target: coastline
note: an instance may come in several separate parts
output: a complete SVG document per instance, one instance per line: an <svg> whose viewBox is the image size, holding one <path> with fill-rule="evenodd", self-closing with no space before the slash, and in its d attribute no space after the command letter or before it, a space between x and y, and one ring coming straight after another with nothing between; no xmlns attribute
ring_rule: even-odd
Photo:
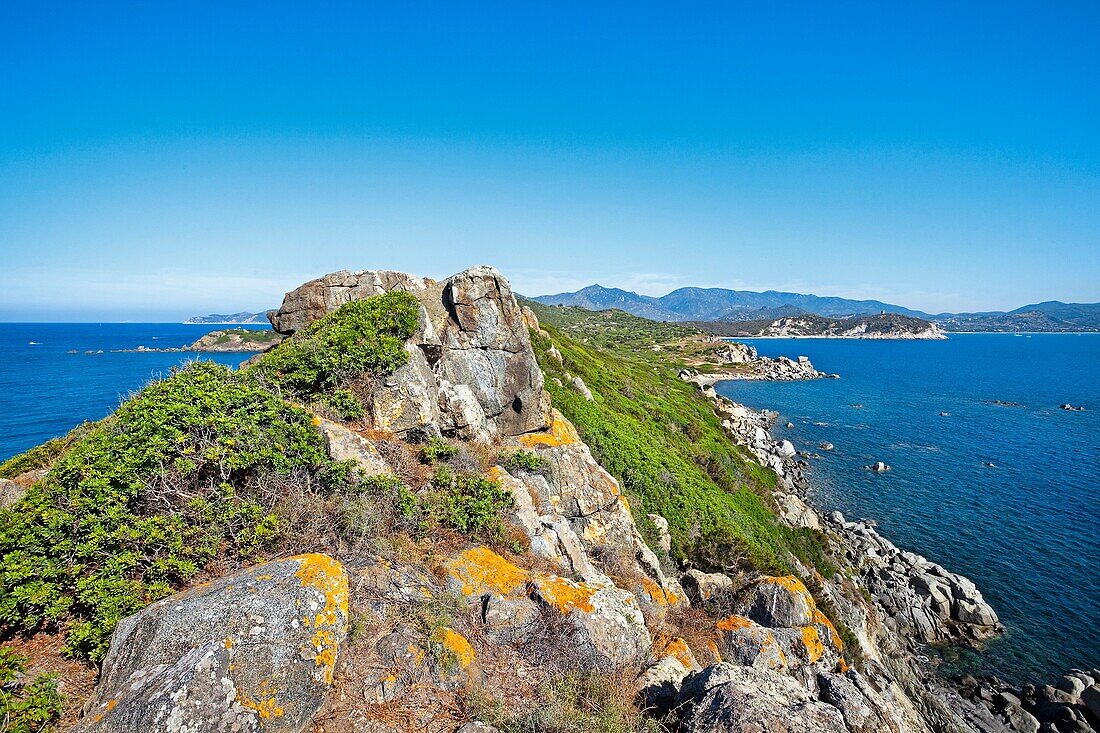
<svg viewBox="0 0 1100 733"><path fill-rule="evenodd" d="M938 649L965 646L980 652L983 644L1004 634L1005 628L972 581L895 544L878 533L874 519L848 520L840 511L826 512L811 499L812 487L807 471L810 454L799 452L790 441L777 438L771 433L779 414L768 409L754 410L716 393L714 385L723 379L701 381L683 373L680 378L696 384L713 405L729 437L778 474L778 484L774 494L778 516L792 528L804 528L830 535L859 574L850 579L822 579L822 588L866 651L866 656L894 682L925 719L937 721L942 730L1014 731L1035 733L1060 715L1087 724L1087 715L1097 716L1094 691L1084 695L1083 691L1100 690L1100 672L1071 669L1054 685L1041 683L1014 686L999 677L952 677L942 672ZM840 591L845 583L854 581L867 602L861 607L846 600Z"/></svg>

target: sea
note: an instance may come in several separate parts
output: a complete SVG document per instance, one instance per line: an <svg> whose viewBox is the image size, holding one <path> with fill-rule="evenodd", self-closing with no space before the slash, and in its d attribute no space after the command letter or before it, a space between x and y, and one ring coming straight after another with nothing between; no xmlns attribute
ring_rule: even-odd
<svg viewBox="0 0 1100 733"><path fill-rule="evenodd" d="M171 369L191 360L202 359L235 366L251 355L238 353L142 352L124 350L176 348L187 346L206 333L230 326L171 323L0 323L0 462L51 438L63 435L82 421L101 419L115 410L123 400L152 380L167 376ZM234 328L269 329L266 325L233 326Z"/></svg>
<svg viewBox="0 0 1100 733"><path fill-rule="evenodd" d="M716 391L746 406L780 413L772 433L809 454L812 503L828 511L839 510L849 519L874 519L885 538L973 579L1007 628L1007 634L978 653L954 654L945 661L957 670L995 673L1012 681L1054 681L1069 668L1100 668L1100 334L952 334L946 341L882 341L839 339L749 339L763 356L807 355L818 370L839 374L841 379L798 382L722 382ZM888 473L874 473L864 467L881 460L892 467ZM1063 411L1062 404L1086 407L1083 411ZM818 447L832 442L832 452Z"/></svg>
<svg viewBox="0 0 1100 733"><path fill-rule="evenodd" d="M1009 632L980 653L951 657L947 663L975 671L990 671L1014 681L1051 681L1070 668L1100 668L1100 334L957 334L944 341L878 341L835 339L749 339L762 355L808 355L818 369L840 374L840 379L803 382L723 382L717 391L747 406L779 412L775 433L811 455L812 500L821 508L842 511L847 517L875 519L885 537L974 580ZM17 324L0 324L0 461L66 432L82 421L103 418L141 387L189 360L205 359L235 366L248 355L124 351L183 346L222 326L173 324ZM873 473L863 468L880 459L892 467L888 473ZM1059 409L1063 402L1086 407L1083 412ZM817 446L824 441L835 445L828 453Z"/></svg>

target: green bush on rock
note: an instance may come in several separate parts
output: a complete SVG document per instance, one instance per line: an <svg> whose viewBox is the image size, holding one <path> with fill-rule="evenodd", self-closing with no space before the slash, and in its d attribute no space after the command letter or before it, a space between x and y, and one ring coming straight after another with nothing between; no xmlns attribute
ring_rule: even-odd
<svg viewBox="0 0 1100 733"><path fill-rule="evenodd" d="M235 372L209 362L195 362L152 384L69 444L46 475L15 506L0 512L0 579L0 622L9 630L33 630L43 625L67 627L66 652L96 660L103 656L116 622L183 584L217 556L239 562L276 539L283 531L276 506L293 491L322 491L331 475L323 440L306 411L292 406L266 388L251 372Z"/></svg>
<svg viewBox="0 0 1100 733"><path fill-rule="evenodd" d="M345 388L348 383L363 375L388 373L405 364L409 357L403 346L416 330L419 318L419 304L413 295L402 291L394 291L362 300L352 301L323 316L263 356L254 368L295 397L312 400ZM346 408L348 393L335 399Z"/></svg>

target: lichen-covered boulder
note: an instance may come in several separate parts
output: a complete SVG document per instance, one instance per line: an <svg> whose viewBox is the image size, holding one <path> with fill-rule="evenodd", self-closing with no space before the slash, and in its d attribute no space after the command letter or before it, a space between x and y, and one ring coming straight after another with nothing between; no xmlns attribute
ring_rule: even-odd
<svg viewBox="0 0 1100 733"><path fill-rule="evenodd" d="M724 663L710 667L685 679L682 685L680 703L684 712L682 730L692 733L785 733L848 733L843 717L836 708L816 700L791 677L764 668L738 666Z"/></svg>
<svg viewBox="0 0 1100 733"><path fill-rule="evenodd" d="M746 603L744 615L762 625L770 628L799 627L808 625L813 621L814 601L809 591L801 581L794 576L764 577L753 587Z"/></svg>
<svg viewBox="0 0 1100 733"><path fill-rule="evenodd" d="M545 614L564 623L559 628L570 636L570 649L584 657L585 661L605 670L641 664L649 653L651 641L642 613L633 594L616 586L606 579L602 582L575 581L553 574L523 570L486 547L472 547L459 553L445 562L442 569L447 589L482 612L482 620L495 637L513 640L533 633Z"/></svg>
<svg viewBox="0 0 1100 733"><path fill-rule="evenodd" d="M787 657L772 631L742 616L733 615L716 622L716 629L719 635L718 650L723 660L746 666L757 666L784 672L788 666Z"/></svg>
<svg viewBox="0 0 1100 733"><path fill-rule="evenodd" d="M342 565L326 555L309 554L245 569L152 604L119 624L102 667L100 681L76 730L82 733L229 732L258 730L297 733L305 728L321 705L332 680L338 647L346 635L348 620L348 578Z"/></svg>
<svg viewBox="0 0 1100 733"><path fill-rule="evenodd" d="M571 622L573 639L577 649L597 668L608 670L639 665L650 652L651 639L642 613L633 594L610 584L602 585L574 581L554 575L540 575L533 578L530 585L532 597L546 607L562 615Z"/></svg>

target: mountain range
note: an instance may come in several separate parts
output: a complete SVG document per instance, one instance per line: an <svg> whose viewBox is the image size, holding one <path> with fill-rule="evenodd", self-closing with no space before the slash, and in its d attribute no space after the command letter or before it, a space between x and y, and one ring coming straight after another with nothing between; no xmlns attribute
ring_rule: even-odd
<svg viewBox="0 0 1100 733"><path fill-rule="evenodd" d="M1008 312L1000 311L932 314L877 300L860 300L776 291L755 292L716 288L683 287L660 297L642 295L617 288L609 288L596 284L574 291L531 298L546 305L571 305L593 310L619 309L638 316L661 321L718 321L737 322L771 320L802 314L810 314L832 318L892 313L928 320L949 331L1100 331L1100 303L1083 304L1051 301L1027 305Z"/></svg>

